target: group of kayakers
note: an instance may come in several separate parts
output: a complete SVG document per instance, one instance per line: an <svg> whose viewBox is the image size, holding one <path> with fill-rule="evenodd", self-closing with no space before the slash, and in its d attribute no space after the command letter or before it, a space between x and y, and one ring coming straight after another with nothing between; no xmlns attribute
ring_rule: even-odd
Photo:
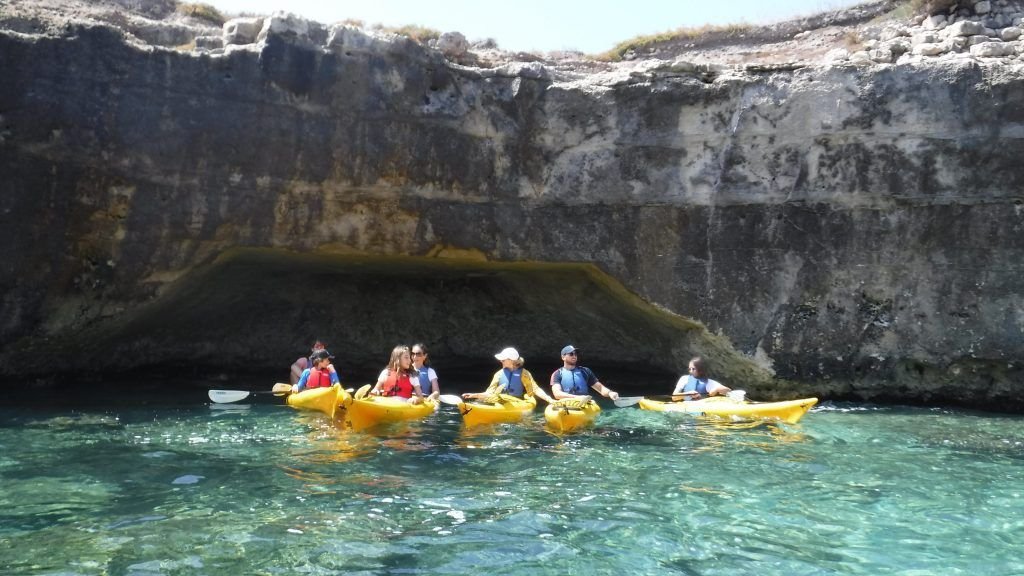
<svg viewBox="0 0 1024 576"><path fill-rule="evenodd" d="M580 349L570 344L561 349L562 366L553 372L550 379L551 391L550 397L525 367L526 361L514 347L508 347L494 356L502 365L482 393L467 393L461 396L466 400L481 400L504 394L520 398L531 395L549 403L561 400L578 400L589 399L591 390L610 400L618 400L618 393L602 383L590 368L579 365ZM371 395L405 398L415 405L440 396L437 374L431 366L426 344L417 342L411 346L400 344L393 348L387 367L382 370L370 392ZM292 366L292 392L297 393L305 389L332 385L338 383L338 373L331 361L334 357L322 341L317 340L313 345L309 356L298 359ZM723 396L731 392L729 387L708 377L706 363L698 356L689 361L688 373L679 379L672 391L673 398L679 400L694 400L714 396Z"/></svg>
<svg viewBox="0 0 1024 576"><path fill-rule="evenodd" d="M603 385L589 368L578 366L578 349L571 345L567 345L561 351L563 366L552 373L550 380L552 395L548 395L543 388L538 385L529 371L524 368L525 358L521 357L515 348L505 348L494 356L502 364L502 368L495 373L487 389L481 393L468 393L461 395L465 399L486 399L498 394L506 394L521 398L525 395L535 396L549 403L559 400L570 399L590 399L589 392L591 388L604 396L614 400L620 397L617 393Z"/></svg>
<svg viewBox="0 0 1024 576"><path fill-rule="evenodd" d="M578 365L579 349L570 344L562 348L560 354L563 365L552 373L549 382L552 394L548 395L525 367L525 359L512 347L505 348L494 356L503 365L493 376L489 385L483 393L464 393L461 398L477 400L491 398L498 394L505 394L517 397L533 396L550 403L560 400L589 399L591 390L615 401L620 395L603 384L590 368ZM410 403L419 404L425 399L436 399L441 395L436 371L430 367L428 351L424 344L418 342L412 346L398 345L392 350L388 364L381 372L369 394L406 398ZM294 393L311 388L328 387L340 381L331 360L335 357L327 351L323 342L316 341L308 357L299 358L291 367L291 377ZM731 389L708 377L705 363L701 357L695 357L689 361L688 374L679 379L671 394L675 400L698 400L704 397L727 394Z"/></svg>

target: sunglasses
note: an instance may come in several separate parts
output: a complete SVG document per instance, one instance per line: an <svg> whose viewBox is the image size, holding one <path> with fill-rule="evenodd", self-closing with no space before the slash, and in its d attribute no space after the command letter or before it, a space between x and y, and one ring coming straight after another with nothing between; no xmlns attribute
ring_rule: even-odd
<svg viewBox="0 0 1024 576"><path fill-rule="evenodd" d="M569 356L577 356L577 352L573 351L575 352L570 352L565 355Z"/></svg>
<svg viewBox="0 0 1024 576"><path fill-rule="evenodd" d="M414 356L422 356L426 355L422 352L418 352L412 352L411 355Z"/></svg>

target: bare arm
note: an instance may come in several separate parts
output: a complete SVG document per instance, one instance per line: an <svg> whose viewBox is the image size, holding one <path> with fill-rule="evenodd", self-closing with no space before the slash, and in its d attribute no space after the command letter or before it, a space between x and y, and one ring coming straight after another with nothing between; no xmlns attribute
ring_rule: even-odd
<svg viewBox="0 0 1024 576"><path fill-rule="evenodd" d="M524 370L522 380L527 393L540 398L548 403L554 402L554 399L549 396L536 382L529 371Z"/></svg>
<svg viewBox="0 0 1024 576"><path fill-rule="evenodd" d="M300 358L293 363L290 368L290 380L291 384L295 385L301 377L301 375L306 366L305 367L306 362L307 362L305 358Z"/></svg>
<svg viewBox="0 0 1024 576"><path fill-rule="evenodd" d="M387 369L381 373L373 387L369 392L369 394L381 394L382 386L386 381L389 374Z"/></svg>
<svg viewBox="0 0 1024 576"><path fill-rule="evenodd" d="M500 371L495 373L486 390L481 393L465 393L461 395L465 399L479 399L491 397L501 391L499 376L500 375Z"/></svg>
<svg viewBox="0 0 1024 576"><path fill-rule="evenodd" d="M592 385L592 388L603 396L611 399L615 400L619 398L619 394L604 385L599 380Z"/></svg>
<svg viewBox="0 0 1024 576"><path fill-rule="evenodd" d="M716 382L717 386L709 387L708 396L720 396L728 394L732 390L720 383Z"/></svg>

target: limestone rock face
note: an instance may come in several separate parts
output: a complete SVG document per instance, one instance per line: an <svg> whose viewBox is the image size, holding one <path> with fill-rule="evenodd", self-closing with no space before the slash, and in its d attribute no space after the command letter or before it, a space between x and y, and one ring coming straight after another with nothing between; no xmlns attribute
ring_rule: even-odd
<svg viewBox="0 0 1024 576"><path fill-rule="evenodd" d="M608 364L647 366L665 376L682 373L691 354L709 354L723 380L767 396L798 392L837 398L945 402L1020 410L1024 405L1019 364L1024 356L1023 260L1024 73L1018 64L966 60L873 66L830 65L748 70L660 65L582 77L557 74L538 64L484 70L460 66L413 42L372 38L344 28L314 29L298 18L265 19L258 43L217 56L135 46L109 26L77 26L58 36L0 33L0 104L0 239L7 253L0 270L0 373L14 379L50 373L55 350L62 370L110 370L180 365L286 366L317 336L344 343L348 362L380 368L394 342L424 339L437 357L485 359L507 344L545 356L572 342ZM586 280L545 267L566 264L587 267ZM388 272L365 272L390 262Z"/></svg>

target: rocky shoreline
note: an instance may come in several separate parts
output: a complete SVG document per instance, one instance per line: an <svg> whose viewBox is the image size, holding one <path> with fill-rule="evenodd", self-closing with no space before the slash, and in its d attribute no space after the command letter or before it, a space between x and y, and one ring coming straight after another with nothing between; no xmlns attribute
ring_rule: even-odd
<svg viewBox="0 0 1024 576"><path fill-rule="evenodd" d="M12 254L0 275L0 377L16 380L53 377L47 351L59 350L62 371L107 373L167 367L285 367L312 333L338 345L353 366L374 367L395 339L428 341L433 356L465 367L511 343L534 359L570 341L609 365L680 374L691 354L708 355L724 382L741 382L754 397L777 398L797 395L1024 410L1020 361L1024 354L1024 276L1019 275L1022 184L1019 100L1024 74L1011 29L1018 28L1017 3L972 4L925 19L858 23L853 36L829 24L746 56L749 44L712 45L617 63L575 55L515 55L446 34L432 46L347 25L326 26L284 13L233 19L214 27L159 11L125 14L118 2L10 1L0 15L0 178L6 190L0 237ZM836 48L854 36L861 45L842 54Z"/></svg>

